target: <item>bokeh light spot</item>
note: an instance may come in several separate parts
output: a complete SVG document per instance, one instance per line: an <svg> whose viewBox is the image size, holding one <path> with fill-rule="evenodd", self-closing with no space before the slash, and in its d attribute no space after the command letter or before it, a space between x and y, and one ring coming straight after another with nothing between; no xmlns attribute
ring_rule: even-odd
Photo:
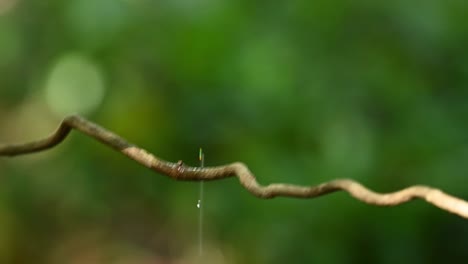
<svg viewBox="0 0 468 264"><path fill-rule="evenodd" d="M16 0L0 0L0 15L2 15L6 14L10 11L13 10L16 5L18 1Z"/></svg>
<svg viewBox="0 0 468 264"><path fill-rule="evenodd" d="M97 108L100 104L104 95L104 84L102 75L95 64L85 57L78 54L67 54L60 58L53 66L48 78L46 85L46 100L52 111L59 115L66 115L72 113L88 113Z"/></svg>

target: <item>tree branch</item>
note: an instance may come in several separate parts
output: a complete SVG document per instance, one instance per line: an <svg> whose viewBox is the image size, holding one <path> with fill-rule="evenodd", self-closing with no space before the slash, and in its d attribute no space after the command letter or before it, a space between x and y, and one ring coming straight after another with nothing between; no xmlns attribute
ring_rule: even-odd
<svg viewBox="0 0 468 264"><path fill-rule="evenodd" d="M422 199L442 209L468 219L468 202L445 193L438 189L422 185L413 186L391 193L382 194L371 191L359 183L350 179L337 179L314 186L302 186L280 183L272 184L265 186L261 186L245 164L237 162L221 166L200 168L187 166L181 161L173 163L164 160L128 142L119 136L77 115L73 115L64 119L57 130L53 134L42 140L22 144L0 145L0 156L13 156L37 152L51 148L63 141L73 128L111 147L148 168L177 180L193 181L222 179L236 176L239 180L241 185L251 193L260 198L272 198L280 196L299 198L312 198L342 190L347 192L353 197L365 203L380 206L395 206L417 198Z"/></svg>

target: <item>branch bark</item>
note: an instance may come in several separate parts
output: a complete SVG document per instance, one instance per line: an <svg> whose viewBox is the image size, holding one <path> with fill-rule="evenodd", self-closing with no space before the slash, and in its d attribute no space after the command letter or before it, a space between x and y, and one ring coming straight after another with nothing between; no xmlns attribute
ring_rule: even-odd
<svg viewBox="0 0 468 264"><path fill-rule="evenodd" d="M391 193L377 193L350 179L337 179L314 186L303 186L281 183L270 184L265 186L260 185L253 174L244 163L236 162L221 166L203 168L187 166L181 161L174 163L166 161L129 142L117 135L80 116L74 115L65 118L55 132L44 139L22 144L11 144L0 146L0 156L14 156L42 151L54 147L64 140L73 128L122 153L131 159L157 172L177 180L192 181L202 181L217 180L232 177L237 177L244 188L257 197L266 199L281 196L299 198L313 198L341 190L347 192L353 197L365 203L378 206L395 206L417 198L422 199L444 210L468 219L468 202L459 198L449 195L438 189L421 185L416 185Z"/></svg>

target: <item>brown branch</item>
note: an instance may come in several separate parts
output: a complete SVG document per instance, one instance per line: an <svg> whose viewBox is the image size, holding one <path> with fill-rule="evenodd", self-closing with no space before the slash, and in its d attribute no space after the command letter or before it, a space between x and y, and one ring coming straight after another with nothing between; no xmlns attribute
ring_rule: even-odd
<svg viewBox="0 0 468 264"><path fill-rule="evenodd" d="M246 165L240 162L231 163L223 166L198 168L187 166L181 161L173 163L164 160L149 153L145 150L127 142L127 141L115 134L79 116L73 115L64 119L57 130L47 138L29 143L0 146L0 156L13 156L41 151L51 148L62 142L73 128L121 152L128 157L153 170L177 180L199 181L216 180L236 176L239 180L241 185L251 193L260 198L270 198L281 196L300 198L312 198L342 190L347 192L355 198L365 203L380 206L395 206L417 198L422 199L442 209L468 219L468 202L445 193L438 189L425 186L412 186L396 192L382 194L371 191L359 183L349 179L337 179L314 186L302 186L280 183L261 186Z"/></svg>

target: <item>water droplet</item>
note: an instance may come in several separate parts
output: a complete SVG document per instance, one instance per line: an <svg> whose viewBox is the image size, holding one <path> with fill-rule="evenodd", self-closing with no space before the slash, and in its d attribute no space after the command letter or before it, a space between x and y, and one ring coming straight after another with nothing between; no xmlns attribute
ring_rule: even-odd
<svg viewBox="0 0 468 264"><path fill-rule="evenodd" d="M198 200L197 204L197 208L201 208L201 200Z"/></svg>

